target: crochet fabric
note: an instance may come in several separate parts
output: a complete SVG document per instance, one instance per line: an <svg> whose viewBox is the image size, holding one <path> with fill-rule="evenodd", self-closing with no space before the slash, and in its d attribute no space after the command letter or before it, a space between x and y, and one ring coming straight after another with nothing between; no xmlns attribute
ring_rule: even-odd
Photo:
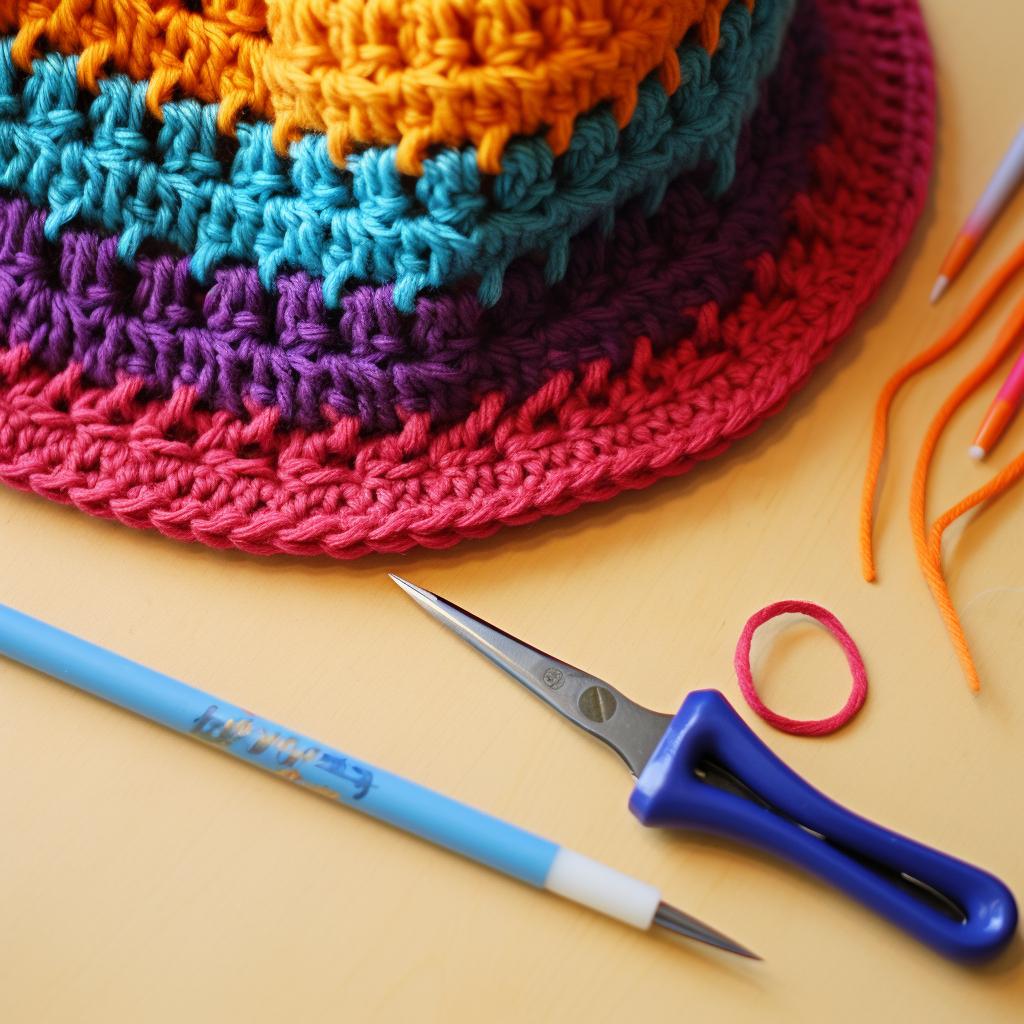
<svg viewBox="0 0 1024 1024"><path fill-rule="evenodd" d="M262 76L263 58L267 48L266 9L263 0L204 0L200 3L175 0L0 0L0 32L18 31L13 48L16 63L27 72L33 58L49 47L68 55L81 54L76 64L80 83L95 92L101 79L112 69L138 79L148 79L147 100L151 113L158 118L162 104L178 93L207 102L220 102L219 128L230 132L239 114L246 109L261 117L272 114L269 91Z"/></svg>
<svg viewBox="0 0 1024 1024"><path fill-rule="evenodd" d="M268 26L272 40L264 67L276 111L275 138L280 148L299 129L326 130L331 157L342 165L353 144L398 143L397 164L402 173L419 173L428 147L440 144L457 147L468 141L477 147L478 165L483 172L498 174L504 149L513 134L534 134L546 126L546 137L555 155L567 150L576 116L607 100L619 127L631 120L641 81L655 68L666 91L671 94L680 84L680 68L675 48L692 27L701 46L712 52L718 42L719 19L727 0L527 0L511 4L503 0L268 0Z"/></svg>
<svg viewBox="0 0 1024 1024"><path fill-rule="evenodd" d="M741 147L735 184L720 202L710 201L699 177L682 178L670 187L657 217L647 218L639 202L625 209L608 239L597 226L575 240L565 281L550 289L537 262L522 260L510 269L499 305L486 309L469 286L420 298L411 316L397 311L390 286L357 288L343 297L338 315L325 308L321 282L299 273L280 277L274 294L262 290L253 268L241 266L217 271L210 289L196 289L185 258L141 257L132 273L117 264L118 239L87 231L67 231L53 248L45 240L45 213L22 200L0 201L0 283L0 318L12 336L27 338L34 358L54 373L76 362L89 382L111 387L122 373L144 380L147 393L168 397L182 385L194 388L202 404L242 415L251 407L276 406L282 427L320 428L341 416L358 417L363 434L397 430L408 413L428 411L434 428L464 418L487 391L500 390L513 403L529 396L557 371L606 357L614 370L626 369L637 335L647 335L659 350L684 336L707 348L696 314L711 300L730 309L751 281L750 266L763 254L776 253L784 235L786 206L811 177L805 153L828 133L825 97L814 61L796 70L791 46Z"/></svg>
<svg viewBox="0 0 1024 1024"><path fill-rule="evenodd" d="M610 236L595 229L575 241L563 283L554 289L528 258L509 272L507 306L486 308L466 285L418 300L403 314L390 287L357 287L330 309L316 281L299 273L281 278L277 298L266 293L250 267L224 267L198 292L180 255L140 253L134 270L115 258L120 242L71 223L49 241L43 231L46 201L5 200L1 216L12 241L0 251L0 421L0 478L16 487L173 537L261 553L328 554L343 558L423 544L438 547L573 508L683 471L720 451L782 405L841 337L884 279L920 212L927 186L933 131L933 85L928 44L914 0L817 0L804 3L747 142L733 189L716 203L692 176L669 187L657 215L645 221L643 204L623 212ZM819 62L819 24L824 27L825 53Z"/></svg>
<svg viewBox="0 0 1024 1024"><path fill-rule="evenodd" d="M346 286L363 281L393 284L397 306L410 311L418 293L475 277L484 302L497 301L506 269L516 257L533 250L547 253L547 281L557 281L565 271L571 237L600 217L607 228L615 208L640 193L655 208L669 179L705 163L715 166L707 187L719 192L731 181L737 137L756 100L759 79L773 67L795 0L761 0L753 17L738 0L723 17L719 46L713 59L698 45L685 44L679 52L687 83L670 98L655 78L644 82L632 121L621 132L607 107L581 117L568 152L556 159L541 137L515 139L506 152L505 171L494 179L481 176L473 149L446 150L425 161L422 177L408 180L398 171L395 148L365 150L341 172L330 162L324 136L305 136L284 159L273 150L269 123L239 124L235 142L218 134L218 108L189 100L164 104L162 125L147 118L148 84L117 75L100 83L96 98L77 91L78 59L49 55L36 61L27 77L14 62L12 40L0 41L0 185L50 209L46 235L55 241L64 225L75 219L120 234L119 254L129 265L147 242L168 243L189 254L194 277L208 283L213 269L229 260L256 261L264 287L272 289L279 274L291 268L323 279L327 304L336 307Z"/></svg>
<svg viewBox="0 0 1024 1024"><path fill-rule="evenodd" d="M398 163L401 173L418 173L428 146L476 144L481 171L499 173L504 146L514 134L533 134L544 128L556 155L566 150L576 116L608 100L620 126L630 120L640 82L655 68L667 92L675 91L682 77L675 49L689 29L709 52L717 46L720 16L727 0L518 0L270 0L269 9L259 0L0 0L0 32L18 30L13 49L16 62L26 71L44 46L82 58L76 63L80 84L94 90L111 68L147 83L149 112L159 118L163 104L177 94L220 105L217 127L230 133L242 111L277 120L275 135L280 151L302 129L327 129L332 155L342 166L352 144L399 144Z"/></svg>

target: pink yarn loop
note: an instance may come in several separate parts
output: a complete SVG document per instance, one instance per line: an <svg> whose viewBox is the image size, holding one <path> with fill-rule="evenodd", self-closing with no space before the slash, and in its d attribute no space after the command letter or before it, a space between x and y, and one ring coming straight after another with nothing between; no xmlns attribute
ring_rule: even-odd
<svg viewBox="0 0 1024 1024"><path fill-rule="evenodd" d="M751 616L744 627L736 648L734 663L741 691L748 704L758 715L775 728L797 735L820 736L834 732L849 722L863 706L868 688L866 671L859 649L838 618L826 609L811 602L795 600L784 600L769 605ZM753 635L759 627L769 620L785 614L802 614L813 618L832 634L844 650L854 683L848 698L842 709L834 715L818 720L799 720L780 715L768 708L761 699L754 684L750 662L750 652Z"/></svg>

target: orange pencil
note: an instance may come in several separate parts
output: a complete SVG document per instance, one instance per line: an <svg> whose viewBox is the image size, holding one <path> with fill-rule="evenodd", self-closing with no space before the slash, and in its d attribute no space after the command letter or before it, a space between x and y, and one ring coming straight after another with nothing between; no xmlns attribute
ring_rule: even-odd
<svg viewBox="0 0 1024 1024"><path fill-rule="evenodd" d="M1011 195L1024 177L1024 127L1018 133L974 208L960 230L942 264L930 297L932 304L938 300L969 259Z"/></svg>
<svg viewBox="0 0 1024 1024"><path fill-rule="evenodd" d="M991 451L1004 432L1016 413L1024 397L1024 351L1015 363L995 397L982 421L969 453L973 459L981 460Z"/></svg>

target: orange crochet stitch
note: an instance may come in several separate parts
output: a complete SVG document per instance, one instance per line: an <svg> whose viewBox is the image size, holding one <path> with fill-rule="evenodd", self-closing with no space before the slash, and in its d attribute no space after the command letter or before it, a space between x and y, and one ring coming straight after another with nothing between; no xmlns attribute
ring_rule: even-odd
<svg viewBox="0 0 1024 1024"><path fill-rule="evenodd" d="M0 0L0 32L17 31L12 57L28 72L41 44L68 54L80 54L78 73L79 83L96 92L98 80L112 68L139 80L149 78L147 100L150 111L159 118L161 104L178 93L209 102L219 102L218 128L230 133L241 111L246 108L259 116L272 117L273 109L261 69L267 44L265 0L202 0L201 11L186 0Z"/></svg>
<svg viewBox="0 0 1024 1024"><path fill-rule="evenodd" d="M608 100L620 125L627 123L636 104L638 84L655 68L670 93L679 85L680 73L675 48L687 31L695 27L702 46L715 48L720 18L728 0L268 0L268 23L271 40L263 71L276 111L274 142L280 150L304 130L326 131L331 157L340 165L356 143L398 143L398 168L404 173L420 173L422 159L431 146L476 144L480 170L498 174L505 145L511 136L548 129L547 139L556 155L567 149L576 115Z"/></svg>

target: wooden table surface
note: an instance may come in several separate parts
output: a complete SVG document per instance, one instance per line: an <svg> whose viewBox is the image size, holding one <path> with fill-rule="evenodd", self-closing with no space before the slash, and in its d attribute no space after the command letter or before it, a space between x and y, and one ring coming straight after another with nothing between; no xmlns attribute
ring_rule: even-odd
<svg viewBox="0 0 1024 1024"><path fill-rule="evenodd" d="M1024 895L1024 550L1020 529L1024 488L952 531L945 548L949 577L984 679L980 697L969 694L913 557L905 513L912 458L928 417L992 337L1001 313L990 316L963 351L914 384L898 402L879 531L880 584L861 582L855 549L857 504L875 392L894 367L937 335L1021 234L1021 194L961 281L934 310L926 297L944 250L1020 123L1022 5L992 0L981 16L954 0L926 2L940 76L940 128L933 196L906 255L861 324L786 411L731 452L698 472L569 516L440 552L343 564L259 559L205 550L130 531L7 489L0 490L0 600L658 884L668 899L761 952L759 965L645 935L528 888L293 788L18 666L0 663L0 1019L11 1024L63 1021L487 1020L687 1021L1020 1020L1024 996L1022 940L985 970L952 966L836 892L781 864L714 840L658 834L640 827L625 808L632 781L615 757L559 719L428 620L385 577L395 569L616 684L644 704L673 711L686 690L711 683L727 691L756 729L799 773L859 812L988 868ZM825 740L777 734L741 705L731 664L745 618L766 603L793 596L822 602L840 616L864 651L872 691L852 726ZM755 646L755 668L769 703L796 717L828 714L843 702L849 682L842 654L816 627L791 623L767 628ZM959 414L939 453L931 510L947 507L990 471L968 462L965 449L991 389ZM1019 421L992 461L1002 466L1024 442Z"/></svg>

